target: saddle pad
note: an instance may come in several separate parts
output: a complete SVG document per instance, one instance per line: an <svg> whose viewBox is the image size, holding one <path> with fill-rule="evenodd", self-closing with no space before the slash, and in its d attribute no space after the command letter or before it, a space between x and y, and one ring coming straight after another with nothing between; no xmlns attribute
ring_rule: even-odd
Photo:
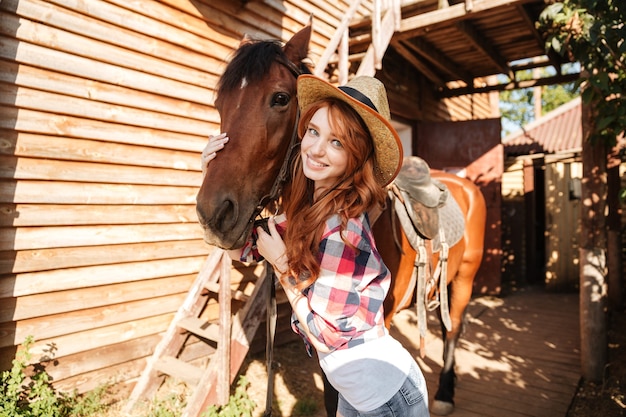
<svg viewBox="0 0 626 417"><path fill-rule="evenodd" d="M439 222L440 228L444 230L446 241L449 247L451 247L458 243L463 236L465 225L465 220L459 205L454 198L448 198L445 204L439 208ZM440 235L438 234L433 240L433 251L436 252L441 249Z"/></svg>

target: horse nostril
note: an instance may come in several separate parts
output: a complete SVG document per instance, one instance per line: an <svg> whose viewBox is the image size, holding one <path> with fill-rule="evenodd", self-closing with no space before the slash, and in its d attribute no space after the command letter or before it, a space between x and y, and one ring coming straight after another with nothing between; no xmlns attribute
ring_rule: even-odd
<svg viewBox="0 0 626 417"><path fill-rule="evenodd" d="M225 199L220 206L216 213L215 218L215 228L223 233L227 232L236 226L238 217L237 212L237 208L236 203L229 199Z"/></svg>

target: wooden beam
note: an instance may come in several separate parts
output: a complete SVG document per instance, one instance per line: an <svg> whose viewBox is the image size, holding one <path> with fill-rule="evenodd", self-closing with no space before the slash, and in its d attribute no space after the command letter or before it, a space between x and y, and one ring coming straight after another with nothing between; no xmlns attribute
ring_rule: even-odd
<svg viewBox="0 0 626 417"><path fill-rule="evenodd" d="M530 17L525 7L521 4L516 6L517 11L518 10L519 14L526 24L537 41L539 45L544 45L545 41L537 29L536 29L534 20ZM563 63L563 59L551 48L546 51L546 55L555 69L557 74L561 75L561 64Z"/></svg>
<svg viewBox="0 0 626 417"><path fill-rule="evenodd" d="M560 75L533 80L517 81L503 84L489 85L482 87L466 87L447 89L437 93L437 96L441 98L446 98L464 95L490 92L493 91L499 91L520 89L546 85L565 83L576 81L580 76L579 72L571 74Z"/></svg>
<svg viewBox="0 0 626 417"><path fill-rule="evenodd" d="M392 42L392 47L406 60L412 65L428 79L432 82L438 87L442 87L446 84L440 77L425 64L415 57L415 55L405 46L406 42L399 42Z"/></svg>
<svg viewBox="0 0 626 417"><path fill-rule="evenodd" d="M463 80L467 85L472 85L473 75L461 70L461 66L451 60L428 42L421 38L419 38L409 41L404 41L403 44L408 48L421 56L437 68L442 71L453 76L458 80Z"/></svg>
<svg viewBox="0 0 626 417"><path fill-rule="evenodd" d="M345 31L347 31L352 17L361 3L361 0L357 0L352 3L349 9L343 17L341 22L317 63L314 70L314 74L319 77L323 76L331 56L335 53Z"/></svg>
<svg viewBox="0 0 626 417"><path fill-rule="evenodd" d="M530 60L523 62L525 63L514 64L516 65L510 65L511 70L515 72L520 71L531 69L544 67L551 66L552 64L547 56L539 56L535 57L530 57Z"/></svg>
<svg viewBox="0 0 626 417"><path fill-rule="evenodd" d="M393 9L387 9L383 17L380 25L382 29L379 39L372 41L376 42L376 46L373 42L368 48L365 56L356 73L357 76L362 75L367 75L374 76L376 69L380 69L376 62L376 55L383 56L393 37L395 30L393 23L394 19Z"/></svg>
<svg viewBox="0 0 626 417"><path fill-rule="evenodd" d="M456 23L457 28L466 38L469 42L481 52L500 69L502 73L507 74L512 81L514 78L514 74L508 65L507 61L488 43L484 41L484 38L480 32L468 21L461 21Z"/></svg>
<svg viewBox="0 0 626 417"><path fill-rule="evenodd" d="M466 11L466 6L464 2L441 9L413 16L402 20L399 31L395 36L399 39L405 39L423 35L433 28L432 26L443 23L448 23L463 20L472 17L476 17L476 14L500 7L513 7L521 4L538 2L537 0L475 0L471 11Z"/></svg>

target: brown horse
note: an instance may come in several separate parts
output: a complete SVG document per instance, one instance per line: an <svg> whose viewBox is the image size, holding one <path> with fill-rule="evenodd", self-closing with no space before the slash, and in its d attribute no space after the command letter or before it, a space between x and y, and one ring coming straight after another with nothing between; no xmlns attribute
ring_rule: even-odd
<svg viewBox="0 0 626 417"><path fill-rule="evenodd" d="M226 249L240 248L249 235L254 221L265 206L278 198L285 166L297 139L294 134L297 117L296 80L299 74L309 70L305 64L312 27L308 26L295 35L283 46L275 41L243 41L220 79L215 104L221 116L221 131L229 134L230 142L210 164L197 197L197 212L207 243ZM482 260L486 213L485 202L479 189L471 181L446 173L433 171L432 175L447 185L451 196L457 201L464 215L466 228L462 239L449 250L448 272L451 330L445 330L444 364L440 377L440 384L431 407L433 414L448 414L453 411L454 379L454 350L462 328L464 313L471 296L474 277ZM397 223L392 221L392 212L387 208L373 225L377 246L392 274L392 287L385 303L386 322L388 326L394 314L411 303L411 297L406 297L407 291L413 291L412 278L415 253ZM327 385L325 394L327 411L331 416L336 405L336 398ZM400 237L401 248L390 232L394 226ZM438 262L436 253L433 262Z"/></svg>

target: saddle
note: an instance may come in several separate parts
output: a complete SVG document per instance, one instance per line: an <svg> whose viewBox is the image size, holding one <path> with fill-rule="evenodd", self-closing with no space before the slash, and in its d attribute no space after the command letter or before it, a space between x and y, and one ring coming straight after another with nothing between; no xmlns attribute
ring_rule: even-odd
<svg viewBox="0 0 626 417"><path fill-rule="evenodd" d="M410 211L410 219L417 232L427 239L433 239L437 235L439 228L439 208L445 204L449 193L446 186L440 182L431 178L430 173L430 168L424 160L418 157L414 156L404 158L402 167L392 186L396 195Z"/></svg>
<svg viewBox="0 0 626 417"><path fill-rule="evenodd" d="M462 238L465 226L462 212L456 201L449 197L449 191L446 185L432 178L430 174L430 168L424 160L415 156L405 157L399 174L389 188L389 195L406 236L416 252L412 281L416 284L417 298L416 304L420 334L420 352L424 355L424 341L426 334L426 309L432 311L439 306L443 323L447 330L451 330L447 290L447 264L449 247L454 245ZM432 254L440 252L436 270L432 273Z"/></svg>

